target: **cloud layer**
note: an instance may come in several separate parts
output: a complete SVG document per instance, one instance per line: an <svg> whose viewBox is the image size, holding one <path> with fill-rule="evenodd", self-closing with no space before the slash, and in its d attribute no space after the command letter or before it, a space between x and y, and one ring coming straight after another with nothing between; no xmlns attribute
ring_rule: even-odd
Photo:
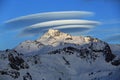
<svg viewBox="0 0 120 80"><path fill-rule="evenodd" d="M6 21L4 27L8 29L17 29L26 27L34 24L43 22L47 21L56 20L71 19L78 19L94 15L94 13L86 11L60 11L62 12L59 11L57 12L49 12L43 13L33 14L25 16L20 17Z"/></svg>
<svg viewBox="0 0 120 80"><path fill-rule="evenodd" d="M96 21L82 20L56 20L54 21L50 21L39 23L29 26L25 29L23 30L21 34L26 34L24 35L29 34L31 35L32 33L33 35L42 32L40 31L48 30L50 28L62 30L65 30L71 32L72 31L73 32L72 28L75 28L73 29L77 28L77 31L79 27L80 29L79 28L80 31L83 30L89 29L94 27L92 26L95 26L101 23ZM70 30L67 30L68 29Z"/></svg>
<svg viewBox="0 0 120 80"><path fill-rule="evenodd" d="M100 22L87 20L81 20L75 19L72 19L68 20L58 20L50 21L39 23L29 26L27 27L30 28L37 29L38 28L51 26L52 28L52 26L65 25L72 25L74 24L78 25L76 24L83 25L96 25L100 24Z"/></svg>
<svg viewBox="0 0 120 80"><path fill-rule="evenodd" d="M50 12L40 13L34 14L23 16L9 20L4 23L4 29L7 30L11 31L12 30L19 30L21 36L35 35L43 32L49 29L49 28L58 29L64 32L72 33L75 32L81 32L90 31L90 29L95 27L96 26L100 24L100 22L91 20L83 20L83 18L91 16L95 15L94 14L93 12L83 11L61 11L57 12Z"/></svg>
<svg viewBox="0 0 120 80"><path fill-rule="evenodd" d="M64 25L52 27L50 26L35 28L28 28L24 30L19 34L23 36L28 35L35 35L40 33L43 32L47 31L49 28L56 29L57 29L64 32L69 32L67 33L72 32L73 33L74 32L78 32L87 31L94 27L93 25L74 25L70 24L72 25L68 24L70 25Z"/></svg>

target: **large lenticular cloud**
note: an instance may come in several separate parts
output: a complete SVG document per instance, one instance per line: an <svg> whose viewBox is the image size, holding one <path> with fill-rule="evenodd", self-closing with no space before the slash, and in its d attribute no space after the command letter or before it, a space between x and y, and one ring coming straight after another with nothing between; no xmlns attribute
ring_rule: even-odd
<svg viewBox="0 0 120 80"><path fill-rule="evenodd" d="M34 24L43 22L48 21L55 20L70 19L78 19L90 16L92 16L94 13L86 11L63 11L59 12L60 11L56 12L51 12L41 13L35 14L24 16L9 20L5 22L5 26L3 26L7 29L17 29L26 27Z"/></svg>
<svg viewBox="0 0 120 80"><path fill-rule="evenodd" d="M101 23L96 21L82 20L76 20L72 19L74 20L60 20L50 21L39 23L29 26L25 29L23 30L21 34L23 35L24 33L24 35L28 34L26 35L31 34L29 35L33 34L33 35L42 32L40 31L48 30L50 28L62 30L71 31L73 32L72 27L74 29L78 29L75 31L81 30L79 31L83 30L87 30L91 28L93 28L93 26L95 26ZM70 30L67 30L68 29Z"/></svg>
<svg viewBox="0 0 120 80"><path fill-rule="evenodd" d="M52 29L56 29L61 31L64 32L68 32L66 33L73 32L71 33L76 32L82 32L87 31L96 26L90 25L63 25L59 26L51 27ZM32 29L34 28L29 28L24 30L19 34L23 36L30 35L35 35L40 33L41 32L46 32L50 27L51 26L47 27L49 26L45 27L37 28Z"/></svg>
<svg viewBox="0 0 120 80"><path fill-rule="evenodd" d="M91 12L85 11L60 11L58 12L49 12L34 14L20 17L9 20L5 22L4 27L5 30L10 30L8 31L15 30L19 30L21 36L35 35L41 33L42 33L47 30L51 28L56 29L58 29L62 31L70 33L75 32L82 32L87 31L89 30L90 32L90 29L95 27L96 26L100 24L101 23L97 21L87 20L82 20L82 18L86 17L91 16L95 13Z"/></svg>

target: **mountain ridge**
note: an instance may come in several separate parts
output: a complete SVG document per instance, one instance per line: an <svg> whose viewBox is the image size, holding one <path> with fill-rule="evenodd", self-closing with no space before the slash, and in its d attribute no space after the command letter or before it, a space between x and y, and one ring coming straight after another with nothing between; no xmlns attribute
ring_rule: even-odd
<svg viewBox="0 0 120 80"><path fill-rule="evenodd" d="M58 30L55 30L51 29L42 36L36 40L32 41L28 40L24 42L23 42L13 49L7 49L4 51L0 51L0 80L119 80L120 78L120 68L119 70L120 64L120 54L119 56L120 51L119 50L120 46L115 46L117 45L112 46L105 42L96 38L93 38L89 36L84 37L82 36L73 36L66 33L61 32Z"/></svg>
<svg viewBox="0 0 120 80"><path fill-rule="evenodd" d="M68 43L73 44L78 44L76 45L80 44L78 45L86 44L90 42L100 42L102 41L96 38L93 38L89 36L83 37L85 36L73 36L69 34L58 31L60 30L49 29L48 32L47 32L42 36L36 40L32 41L28 40L24 42L23 42L15 48L15 50L20 51L28 51L33 49L29 49L30 47L34 49L35 47L35 51L37 49L38 50L43 47L46 46L48 46L53 47L51 46L55 47L60 45L61 46L66 44L70 44ZM24 49L27 48L27 50L22 50L20 49ZM22 47L26 46L25 47L25 48ZM28 52L23 52L26 53Z"/></svg>

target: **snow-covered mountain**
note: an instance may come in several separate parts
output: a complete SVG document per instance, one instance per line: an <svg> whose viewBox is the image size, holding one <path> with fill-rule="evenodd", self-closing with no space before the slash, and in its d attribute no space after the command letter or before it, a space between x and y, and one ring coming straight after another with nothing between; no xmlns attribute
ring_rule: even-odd
<svg viewBox="0 0 120 80"><path fill-rule="evenodd" d="M0 51L0 80L120 80L120 45L110 45L107 43L96 38L93 38L89 36L84 37L82 36L74 36L61 32L58 30L56 30L51 29L38 39L34 41L30 41L30 40L23 42L12 50L8 49L4 51Z"/></svg>

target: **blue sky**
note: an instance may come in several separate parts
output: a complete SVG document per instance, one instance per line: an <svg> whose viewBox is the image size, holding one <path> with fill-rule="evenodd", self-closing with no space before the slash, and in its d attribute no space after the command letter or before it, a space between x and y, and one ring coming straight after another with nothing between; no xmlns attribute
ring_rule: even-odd
<svg viewBox="0 0 120 80"><path fill-rule="evenodd" d="M7 31L2 30L2 25L5 21L22 16L24 16L32 14L45 12L58 11L89 11L94 13L96 14L92 17L85 18L85 19L90 20L100 21L102 24L98 26L90 32L83 35L91 35L91 36L99 38L106 41L110 43L120 43L120 37L119 39L120 33L120 29L119 31L120 25L120 10L119 12L120 5L120 1L118 0L0 0L0 26L1 24L0 32L1 30L0 37L0 50L2 50L8 48L13 48L21 42L27 40L33 40L39 37L38 35L30 37L19 37L15 35L17 35L19 31L11 31L7 30ZM75 35L77 35L76 33ZM111 38L112 37L114 38ZM109 39L111 40L108 40Z"/></svg>

